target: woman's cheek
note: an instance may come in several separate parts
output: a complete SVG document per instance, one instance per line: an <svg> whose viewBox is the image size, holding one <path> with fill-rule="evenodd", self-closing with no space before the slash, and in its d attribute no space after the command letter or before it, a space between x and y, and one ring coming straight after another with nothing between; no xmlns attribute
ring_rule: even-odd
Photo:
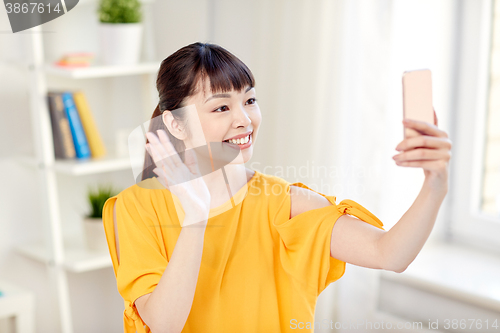
<svg viewBox="0 0 500 333"><path fill-rule="evenodd" d="M257 107L256 111L253 113L253 117L251 119L254 126L254 127L258 127L262 121L262 116L259 108Z"/></svg>

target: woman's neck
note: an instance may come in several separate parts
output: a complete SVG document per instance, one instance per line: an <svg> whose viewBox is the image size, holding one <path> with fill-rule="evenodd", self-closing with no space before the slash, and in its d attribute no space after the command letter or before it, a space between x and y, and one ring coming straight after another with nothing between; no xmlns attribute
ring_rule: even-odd
<svg viewBox="0 0 500 333"><path fill-rule="evenodd" d="M222 168L211 173L204 175L203 177L211 195L211 203L210 207L213 208L217 207L229 200L233 196L243 187L247 185L253 174L251 170L246 169L245 164L228 164Z"/></svg>

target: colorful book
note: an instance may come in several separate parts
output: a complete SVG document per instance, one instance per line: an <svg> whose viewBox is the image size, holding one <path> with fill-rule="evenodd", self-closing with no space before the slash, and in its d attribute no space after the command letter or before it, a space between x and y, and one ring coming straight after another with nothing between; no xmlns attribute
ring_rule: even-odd
<svg viewBox="0 0 500 333"><path fill-rule="evenodd" d="M54 147L54 153L56 158L63 159L71 159L76 157L73 139L68 119L66 115L61 93L53 92L49 92L47 97L52 128Z"/></svg>
<svg viewBox="0 0 500 333"><path fill-rule="evenodd" d="M106 155L106 149L101 136L99 132L92 114L86 98L82 90L78 90L80 91L73 92L73 98L87 139L90 149L92 158L98 158Z"/></svg>
<svg viewBox="0 0 500 333"><path fill-rule="evenodd" d="M62 98L65 109L66 114L69 121L71 131L72 135L77 158L82 159L90 158L91 156L90 148L81 122L79 114L74 102L73 95L71 92L62 92Z"/></svg>

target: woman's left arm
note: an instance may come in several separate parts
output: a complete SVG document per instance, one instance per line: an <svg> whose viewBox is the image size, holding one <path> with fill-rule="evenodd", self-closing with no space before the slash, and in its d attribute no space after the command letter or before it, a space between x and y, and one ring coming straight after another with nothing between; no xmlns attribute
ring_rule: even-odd
<svg viewBox="0 0 500 333"><path fill-rule="evenodd" d="M379 254L385 261L384 266L389 267L398 272L403 272L415 258L422 248L428 238L433 227L440 207L448 191L448 164L451 157L451 151L452 143L449 139L447 133L437 127L437 117L434 110L434 125L420 121L414 121L404 122L404 126L414 129L422 135L404 139L395 149L402 152L393 157L397 165L411 167L420 167L424 169L425 179L421 191L412 205L396 224L379 238L378 243Z"/></svg>
<svg viewBox="0 0 500 333"><path fill-rule="evenodd" d="M448 138L447 133L437 128L437 117L434 111L435 118L434 125L425 122L415 121L404 125L418 131L421 135L403 140L395 149L402 151L395 160L397 165L413 167L420 167L424 168L425 180L421 190L413 204L395 225L390 230L385 231L348 214L344 214L338 218L332 230L330 245L331 256L344 262L363 267L403 272L419 253L428 238L433 227L440 207L448 190L448 165L451 155L451 142ZM316 209L330 205L329 201L317 193L297 187L291 186L291 218L311 209Z"/></svg>

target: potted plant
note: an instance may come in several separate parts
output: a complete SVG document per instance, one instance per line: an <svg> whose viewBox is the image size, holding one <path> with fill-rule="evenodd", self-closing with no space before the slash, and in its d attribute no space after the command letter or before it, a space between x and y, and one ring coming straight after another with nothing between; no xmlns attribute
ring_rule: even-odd
<svg viewBox="0 0 500 333"><path fill-rule="evenodd" d="M138 0L100 0L98 8L100 37L100 43L101 59L104 64L113 65L119 65L134 64L139 62L141 47L143 26L142 25L142 3Z"/></svg>
<svg viewBox="0 0 500 333"><path fill-rule="evenodd" d="M107 242L102 221L102 213L105 202L111 197L118 193L109 185L105 186L100 185L95 191L89 188L87 197L91 208L90 214L86 215L83 220L86 244L88 249L94 251L105 251L107 248Z"/></svg>

